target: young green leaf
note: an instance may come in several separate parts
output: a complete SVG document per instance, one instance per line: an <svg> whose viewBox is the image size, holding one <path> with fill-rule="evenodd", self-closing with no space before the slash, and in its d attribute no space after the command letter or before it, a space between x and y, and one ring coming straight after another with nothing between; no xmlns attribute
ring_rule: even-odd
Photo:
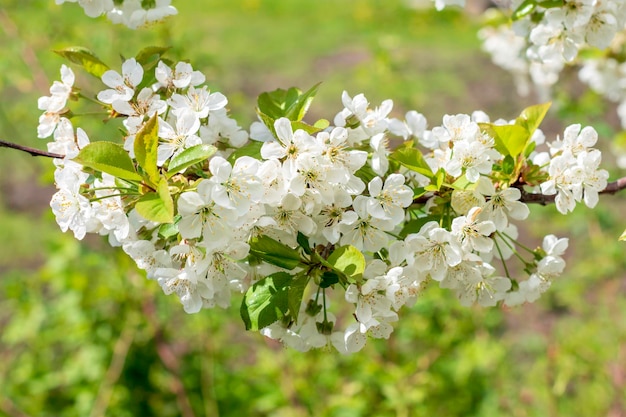
<svg viewBox="0 0 626 417"><path fill-rule="evenodd" d="M228 161L232 164L239 158L242 156L248 156L252 157L256 159L261 159L260 150L264 142L256 141L250 141L242 147L237 149L228 157Z"/></svg>
<svg viewBox="0 0 626 417"><path fill-rule="evenodd" d="M547 102L542 104L530 106L523 110L519 117L516 120L516 125L524 127L527 131L530 137L540 125L548 111L551 106L551 102Z"/></svg>
<svg viewBox="0 0 626 417"><path fill-rule="evenodd" d="M158 133L158 117L156 112L141 129L136 135L134 143L134 147L135 157L139 166L142 168L147 175L150 183L153 184L158 184L160 180L160 175L157 163Z"/></svg>
<svg viewBox="0 0 626 417"><path fill-rule="evenodd" d="M534 11L537 5L537 0L526 0L521 3L513 13L512 16L512 20L515 21L523 18L528 15Z"/></svg>
<svg viewBox="0 0 626 417"><path fill-rule="evenodd" d="M98 78L100 78L110 68L105 64L92 52L86 48L78 46L75 46L53 51L56 53L72 62L82 66L88 73Z"/></svg>
<svg viewBox="0 0 626 417"><path fill-rule="evenodd" d="M511 155L514 159L522 152L530 140L530 136L528 131L526 128L516 124L514 125L497 125L486 123L479 123L481 129L494 138L496 150L504 156Z"/></svg>
<svg viewBox="0 0 626 417"><path fill-rule="evenodd" d="M309 255L313 252L309 244L309 241L307 236L300 232L298 232L297 237L297 241L299 245L307 255Z"/></svg>
<svg viewBox="0 0 626 417"><path fill-rule="evenodd" d="M151 192L142 196L135 204L135 208L139 214L147 220L159 223L173 223L173 217L168 207L168 205L157 192Z"/></svg>
<svg viewBox="0 0 626 417"><path fill-rule="evenodd" d="M293 249L265 235L261 235L250 240L250 253L273 265L288 269L293 269L300 265L300 253L295 249Z"/></svg>
<svg viewBox="0 0 626 417"><path fill-rule="evenodd" d="M244 322L246 330L252 330L257 331L277 321L285 316L290 311L289 302L289 289L290 285L294 280L292 276L285 272L279 272L268 276L251 286L244 295L240 309L240 314Z"/></svg>
<svg viewBox="0 0 626 417"><path fill-rule="evenodd" d="M403 166L415 172L417 172L429 178L433 178L433 173L429 166L426 162L421 151L413 147L411 142L407 145L403 145L397 148L389 157L391 159L398 162Z"/></svg>
<svg viewBox="0 0 626 417"><path fill-rule="evenodd" d="M167 220L160 223L173 223L174 219L174 204L173 199L169 190L169 184L166 178L162 178L158 185L157 191L160 199L162 200L164 209L166 210L167 216Z"/></svg>
<svg viewBox="0 0 626 417"><path fill-rule="evenodd" d="M303 93L298 94L296 98L290 102L286 103L289 107L287 108L284 116L293 121L301 121L308 110L314 98L321 83L317 83L307 91Z"/></svg>
<svg viewBox="0 0 626 417"><path fill-rule="evenodd" d="M365 259L363 253L355 247L350 245L346 245L335 249L327 259L326 261L336 270L342 273L352 282L356 282L361 278L365 268Z"/></svg>
<svg viewBox="0 0 626 417"><path fill-rule="evenodd" d="M296 324L297 323L304 293L304 291L311 277L310 275L304 273L300 273L294 278L288 288L288 300L289 314Z"/></svg>
<svg viewBox="0 0 626 417"><path fill-rule="evenodd" d="M196 145L186 149L182 152L171 159L168 166L167 178L170 178L177 173L195 164L200 163L210 158L217 150L215 146L204 144Z"/></svg>
<svg viewBox="0 0 626 417"><path fill-rule="evenodd" d="M133 181L141 181L142 177L136 172L134 165L130 157L123 147L115 143L102 141L90 143L82 149L74 160L84 166L123 179Z"/></svg>
<svg viewBox="0 0 626 417"><path fill-rule="evenodd" d="M155 60L157 60L167 51L172 48L170 47L149 46L144 48L137 54L135 58L138 63L142 65L145 65Z"/></svg>

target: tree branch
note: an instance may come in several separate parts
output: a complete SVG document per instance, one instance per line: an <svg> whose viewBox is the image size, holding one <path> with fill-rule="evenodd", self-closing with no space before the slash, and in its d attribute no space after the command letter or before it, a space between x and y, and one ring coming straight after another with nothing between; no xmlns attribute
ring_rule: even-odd
<svg viewBox="0 0 626 417"><path fill-rule="evenodd" d="M533 203L543 205L547 205L555 202L556 195L548 195L542 194L528 193L521 189L520 190L522 194L520 201L527 203ZM600 194L610 194L612 195L626 188L626 177L622 177L612 182L608 183L604 189L598 193Z"/></svg>
<svg viewBox="0 0 626 417"><path fill-rule="evenodd" d="M538 193L529 193L522 189L520 184L518 188L521 192L521 197L519 201L529 204L535 204L546 205L554 203L556 195L549 195ZM626 189L626 177L623 177L607 184L606 188L599 192L599 194L615 194L620 191ZM425 195L413 200L413 204L425 204L434 195Z"/></svg>
<svg viewBox="0 0 626 417"><path fill-rule="evenodd" d="M62 159L66 156L59 154L53 153L40 150L33 148L20 145L11 142L5 141L0 139L0 147L4 147L18 150L29 154L32 156L40 156L52 158Z"/></svg>

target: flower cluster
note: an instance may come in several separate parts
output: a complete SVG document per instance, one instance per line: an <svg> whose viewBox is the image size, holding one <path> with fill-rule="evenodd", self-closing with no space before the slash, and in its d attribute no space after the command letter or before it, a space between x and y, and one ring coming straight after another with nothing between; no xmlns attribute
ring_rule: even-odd
<svg viewBox="0 0 626 417"><path fill-rule="evenodd" d="M119 24L123 24L129 28L134 29L156 21L159 21L169 16L177 14L176 8L171 5L171 0L55 0L56 4L62 4L66 2L78 3L83 9L86 15L93 18L98 17L104 14L114 23Z"/></svg>
<svg viewBox="0 0 626 417"><path fill-rule="evenodd" d="M524 2L514 1L510 8L513 14L513 23L498 24L481 30L480 35L484 42L484 49L493 56L494 63L516 74L521 90L527 89L524 84L528 76L540 91L547 92L557 81L565 65L575 62L581 50L592 48L606 49L619 33L623 32L626 21L626 9L622 1L572 0L565 0L561 3Z"/></svg>
<svg viewBox="0 0 626 417"><path fill-rule="evenodd" d="M545 152L536 152L544 137L537 128L549 106L528 107L517 120L491 122L485 113L445 115L442 124L429 130L424 116L412 110L402 119L390 117L393 101L387 100L374 109L363 94L352 97L343 92L343 109L335 115L333 127L325 119L310 125L302 119L318 87L303 93L296 89L274 91L259 96L259 120L250 127L250 135L228 116L226 96L208 89L203 75L186 63L149 65L138 57L125 60L120 71L104 71L101 78L106 87L95 98L113 119L121 119L122 145L109 142L91 142L81 128L74 129L66 104L73 91L74 73L67 67L61 68L62 82L52 85L51 96L40 99L39 137L54 136L49 149L66 157L55 160L57 193L52 197L51 206L61 230L71 230L79 240L88 232L107 236L111 245L120 246L167 294L176 293L188 314L216 306L229 307L232 294L243 294L242 317L246 325L299 350L332 345L343 354L361 350L368 337L388 338L402 306L412 304L431 282L452 291L463 305L514 305L535 300L565 268L562 256L568 240L546 235L542 248L531 250L518 243L515 220L524 220L530 213L521 196L536 189L557 195L557 207L564 213L580 200L593 207L608 175L599 168L600 152L591 148L598 137L592 128L573 125ZM528 279L513 278L504 264L509 258L524 259L524 252L530 259L523 264Z"/></svg>

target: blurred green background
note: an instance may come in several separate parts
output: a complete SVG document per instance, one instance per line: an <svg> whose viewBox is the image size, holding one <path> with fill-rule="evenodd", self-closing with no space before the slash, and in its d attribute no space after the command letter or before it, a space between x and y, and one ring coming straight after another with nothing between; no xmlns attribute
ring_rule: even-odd
<svg viewBox="0 0 626 417"><path fill-rule="evenodd" d="M626 248L616 240L625 226L623 196L605 196L594 211L581 207L565 218L552 207L533 207L531 219L521 233L528 246L538 246L544 233L571 237L567 271L538 303L513 309L460 308L450 292L431 287L412 309L404 310L389 341L370 341L361 353L343 357L332 351L294 352L243 329L236 305L228 310L209 310L186 316L175 297L167 297L122 254L94 236L79 242L60 232L47 206L53 192L50 161L0 148L0 415L8 416L422 416L626 416ZM284 0L174 1L180 15L163 24L136 31L85 16L76 3L56 6L52 0L2 0L0 20L0 138L45 150L45 142L36 138L38 96L46 95L64 60L50 51L78 44L89 48L112 67L149 45L170 45L170 59L187 59L207 76L209 86L228 95L231 112L245 128L253 121L256 94L279 87L308 87L323 81L310 118L332 118L341 108L341 92L365 93L373 105L392 97L396 118L413 108L425 114L434 127L443 115L482 109L494 117L512 118L533 99L518 99L510 77L493 66L481 51L476 35L478 20L451 10L443 13L412 8L402 1L350 0L305 2ZM553 137L566 122L592 123L606 139L614 134L608 109L593 93L561 94L544 128ZM79 121L95 139L109 132L95 130L99 120ZM81 73L78 85L91 81Z"/></svg>

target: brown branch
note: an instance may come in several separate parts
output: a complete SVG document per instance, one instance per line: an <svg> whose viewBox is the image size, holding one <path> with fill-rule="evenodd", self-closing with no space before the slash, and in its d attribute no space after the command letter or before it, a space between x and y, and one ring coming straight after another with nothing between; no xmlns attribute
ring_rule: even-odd
<svg viewBox="0 0 626 417"><path fill-rule="evenodd" d="M521 189L522 195L520 201L531 204L533 203L543 205L547 205L555 202L556 195L548 195L537 193L528 193ZM626 177L622 177L612 182L608 183L604 189L598 193L600 194L610 194L612 195L626 188Z"/></svg>
<svg viewBox="0 0 626 417"><path fill-rule="evenodd" d="M40 156L52 158L62 159L66 156L60 154L43 151L38 149L24 146L16 144L11 142L5 141L0 139L0 147L4 147L18 150L29 154L32 156Z"/></svg>
<svg viewBox="0 0 626 417"><path fill-rule="evenodd" d="M530 193L523 190L520 185L518 188L521 192L521 197L519 201L529 204L535 204L546 205L554 203L556 195L549 195L538 193ZM598 194L615 194L620 191L626 189L626 177L622 177L614 181L607 184L607 186ZM424 204L436 194L427 195L421 196L413 200L413 204Z"/></svg>

